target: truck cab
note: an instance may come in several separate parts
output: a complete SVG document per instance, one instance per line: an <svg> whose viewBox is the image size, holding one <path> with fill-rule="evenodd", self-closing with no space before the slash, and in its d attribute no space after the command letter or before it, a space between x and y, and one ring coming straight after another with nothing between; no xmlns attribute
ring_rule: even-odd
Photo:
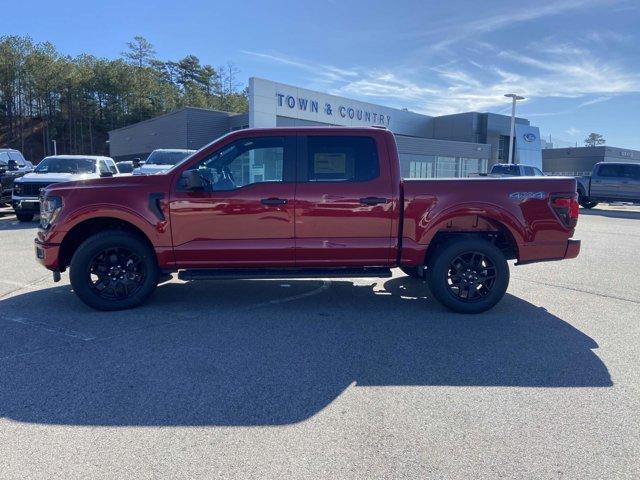
<svg viewBox="0 0 640 480"><path fill-rule="evenodd" d="M13 186L15 180L32 171L34 167L31 163L24 158L20 151L13 149L0 149L0 205L10 203Z"/></svg>
<svg viewBox="0 0 640 480"><path fill-rule="evenodd" d="M578 182L577 187L580 205L588 209L595 207L600 202L621 202L640 203L640 163L620 162L599 162L593 168L591 175L577 178Z"/></svg>

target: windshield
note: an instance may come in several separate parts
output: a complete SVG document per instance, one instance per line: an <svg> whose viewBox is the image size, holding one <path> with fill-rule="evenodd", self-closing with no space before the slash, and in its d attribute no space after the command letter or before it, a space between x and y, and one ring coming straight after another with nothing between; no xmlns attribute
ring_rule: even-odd
<svg viewBox="0 0 640 480"><path fill-rule="evenodd" d="M491 173L493 174L508 175L512 175L516 176L519 173L517 165L494 165L492 168Z"/></svg>
<svg viewBox="0 0 640 480"><path fill-rule="evenodd" d="M191 155L194 152L186 150L187 151L153 151L149 156L146 161L145 165L175 165L182 160Z"/></svg>
<svg viewBox="0 0 640 480"><path fill-rule="evenodd" d="M74 174L95 173L96 169L96 162L94 159L82 158L45 158L34 170L35 173L67 173Z"/></svg>

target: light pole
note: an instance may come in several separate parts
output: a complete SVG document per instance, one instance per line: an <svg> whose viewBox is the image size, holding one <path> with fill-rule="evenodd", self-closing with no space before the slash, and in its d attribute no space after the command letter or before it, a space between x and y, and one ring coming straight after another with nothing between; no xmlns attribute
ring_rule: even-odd
<svg viewBox="0 0 640 480"><path fill-rule="evenodd" d="M54 152L54 156L58 155L57 154L57 144L56 140L52 140Z"/></svg>
<svg viewBox="0 0 640 480"><path fill-rule="evenodd" d="M510 134L509 149L508 160L508 164L511 164L513 159L513 149L515 126L515 118L516 104L517 100L523 100L526 98L515 94L511 93L512 94L505 94L504 96L512 99L512 110L511 117Z"/></svg>

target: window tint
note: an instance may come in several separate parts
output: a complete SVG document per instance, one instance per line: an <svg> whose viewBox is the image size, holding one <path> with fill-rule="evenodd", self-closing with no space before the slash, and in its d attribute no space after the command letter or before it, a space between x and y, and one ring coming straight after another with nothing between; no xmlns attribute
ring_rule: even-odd
<svg viewBox="0 0 640 480"><path fill-rule="evenodd" d="M634 179L639 179L640 177L640 166L634 165L625 165L623 166L622 167L622 176L627 178Z"/></svg>
<svg viewBox="0 0 640 480"><path fill-rule="evenodd" d="M517 176L519 173L519 169L517 165L513 164L509 165L493 165L491 172L492 174L507 175L512 175Z"/></svg>
<svg viewBox="0 0 640 480"><path fill-rule="evenodd" d="M7 152L0 152L0 164L7 166L9 160L9 156Z"/></svg>
<svg viewBox="0 0 640 480"><path fill-rule="evenodd" d="M264 182L283 182L284 149L285 141L284 137L263 137L254 139L250 138L239 140L225 147L206 158L197 165L200 175L212 191L232 190L250 184Z"/></svg>
<svg viewBox="0 0 640 480"><path fill-rule="evenodd" d="M26 166L25 165L25 161L21 154L17 152L8 152L9 156L10 159L15 160L20 167Z"/></svg>
<svg viewBox="0 0 640 480"><path fill-rule="evenodd" d="M523 168L524 172L524 176L533 176L535 175L533 167L525 166Z"/></svg>
<svg viewBox="0 0 640 480"><path fill-rule="evenodd" d="M622 176L622 166L614 164L604 164L599 167L598 175L605 177L618 177Z"/></svg>
<svg viewBox="0 0 640 480"><path fill-rule="evenodd" d="M366 181L371 180L379 176L379 163L374 139L370 137L344 136L308 136L307 141L307 180L311 182L324 181Z"/></svg>

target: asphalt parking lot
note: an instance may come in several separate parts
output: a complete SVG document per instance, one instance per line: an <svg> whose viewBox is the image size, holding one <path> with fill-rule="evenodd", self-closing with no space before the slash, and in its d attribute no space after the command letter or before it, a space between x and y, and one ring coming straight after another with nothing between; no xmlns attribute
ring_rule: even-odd
<svg viewBox="0 0 640 480"><path fill-rule="evenodd" d="M126 312L104 313L90 310L71 293L66 273L58 284L35 262L32 243L36 224L19 224L11 214L0 217L0 478L448 478L640 478L640 207L598 207L581 215L576 236L584 241L579 259L513 268L508 296L490 312L476 316L452 314L431 299L425 285L398 272L390 280L220 281L186 283L176 280L162 284L146 306Z"/></svg>

